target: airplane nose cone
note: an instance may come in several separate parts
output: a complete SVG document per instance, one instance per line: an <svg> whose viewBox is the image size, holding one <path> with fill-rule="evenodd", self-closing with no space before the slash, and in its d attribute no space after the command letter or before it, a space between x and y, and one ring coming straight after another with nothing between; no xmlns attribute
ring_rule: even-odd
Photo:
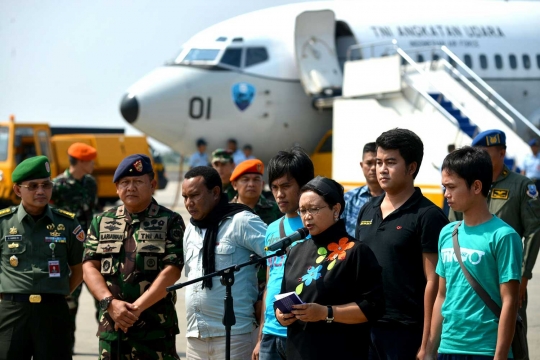
<svg viewBox="0 0 540 360"><path fill-rule="evenodd" d="M128 93L123 98L121 102L120 110L123 117L130 124L134 123L137 119L139 111L139 105L137 100L135 96L130 97Z"/></svg>

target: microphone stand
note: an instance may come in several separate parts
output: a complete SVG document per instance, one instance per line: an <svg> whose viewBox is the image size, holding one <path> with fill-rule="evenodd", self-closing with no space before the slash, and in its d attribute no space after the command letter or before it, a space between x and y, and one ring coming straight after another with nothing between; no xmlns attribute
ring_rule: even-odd
<svg viewBox="0 0 540 360"><path fill-rule="evenodd" d="M263 257L261 257L255 254L250 255L250 260L244 263L233 265L195 279L182 283L175 284L166 288L168 292L214 277L220 276L220 281L222 285L226 287L224 302L224 312L222 322L225 327L226 333L226 360L230 360L230 345L231 327L236 324L231 288L235 281L234 273L244 267L262 262L271 257L284 255L286 251L286 246L276 251L274 254Z"/></svg>

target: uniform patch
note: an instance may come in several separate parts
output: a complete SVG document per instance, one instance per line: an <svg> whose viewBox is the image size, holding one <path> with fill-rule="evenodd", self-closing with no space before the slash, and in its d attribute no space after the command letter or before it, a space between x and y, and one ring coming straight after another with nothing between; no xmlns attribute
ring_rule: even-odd
<svg viewBox="0 0 540 360"><path fill-rule="evenodd" d="M538 193L535 185L534 184L530 184L529 186L528 184L527 195L530 197L534 199L536 199L538 197Z"/></svg>
<svg viewBox="0 0 540 360"><path fill-rule="evenodd" d="M75 214L62 209L55 209L57 212L70 218L73 219L75 218Z"/></svg>
<svg viewBox="0 0 540 360"><path fill-rule="evenodd" d="M3 215L8 214L12 212L11 208L6 208L1 210L0 211L0 216Z"/></svg>
<svg viewBox="0 0 540 360"><path fill-rule="evenodd" d="M146 256L144 259L144 270L157 270L157 257L153 256Z"/></svg>
<svg viewBox="0 0 540 360"><path fill-rule="evenodd" d="M101 273L104 274L111 274L112 266L112 259L110 258L102 258L101 261Z"/></svg>
<svg viewBox="0 0 540 360"><path fill-rule="evenodd" d="M509 197L509 190L507 189L493 189L491 194L491 198L496 199L502 199L507 200Z"/></svg>
<svg viewBox="0 0 540 360"><path fill-rule="evenodd" d="M78 225L73 231L72 233L75 235L82 229L81 225Z"/></svg>
<svg viewBox="0 0 540 360"><path fill-rule="evenodd" d="M7 242L18 241L22 241L22 235L7 235L9 236L5 236L5 241Z"/></svg>
<svg viewBox="0 0 540 360"><path fill-rule="evenodd" d="M360 224L361 226L366 225L372 225L372 220L364 220L360 222Z"/></svg>
<svg viewBox="0 0 540 360"><path fill-rule="evenodd" d="M165 241L158 240L156 241L147 241L139 242L137 245L137 252L142 253L165 253L165 245L166 245Z"/></svg>
<svg viewBox="0 0 540 360"><path fill-rule="evenodd" d="M80 242L84 242L86 238L84 231L82 229L78 232L80 233L77 233L76 237Z"/></svg>
<svg viewBox="0 0 540 360"><path fill-rule="evenodd" d="M116 242L99 242L97 248L96 253L100 254L119 253L123 244L121 240Z"/></svg>
<svg viewBox="0 0 540 360"><path fill-rule="evenodd" d="M141 160L140 159L136 161L133 165L135 169L139 172L142 172L143 168L143 165Z"/></svg>

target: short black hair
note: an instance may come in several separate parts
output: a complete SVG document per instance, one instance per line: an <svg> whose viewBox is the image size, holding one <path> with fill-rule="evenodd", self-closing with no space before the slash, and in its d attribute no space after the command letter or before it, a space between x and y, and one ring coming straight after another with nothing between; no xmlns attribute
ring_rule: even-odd
<svg viewBox="0 0 540 360"><path fill-rule="evenodd" d="M227 142L229 143L233 143L233 144L237 145L237 140L233 138L229 138Z"/></svg>
<svg viewBox="0 0 540 360"><path fill-rule="evenodd" d="M375 142L371 142L366 144L365 143L363 150L363 154L370 152L372 152L376 153L376 144Z"/></svg>
<svg viewBox="0 0 540 360"><path fill-rule="evenodd" d="M214 168L207 166L197 166L187 172L184 176L185 179L189 179L194 178L198 176L203 176L205 186L210 190L211 190L217 186L220 190L220 194L222 191L222 184L221 179L218 173Z"/></svg>
<svg viewBox="0 0 540 360"><path fill-rule="evenodd" d="M196 146L198 147L202 145L206 145L205 146L207 145L206 141L202 138L199 138L196 142Z"/></svg>
<svg viewBox="0 0 540 360"><path fill-rule="evenodd" d="M73 166L77 165L78 161L79 160L69 155L68 156L69 163L72 167Z"/></svg>
<svg viewBox="0 0 540 360"><path fill-rule="evenodd" d="M330 208L339 203L341 206L339 214L341 216L345 209L344 190L343 186L334 180L329 178L324 178L327 184L332 187L334 191L327 193L325 193L311 181L301 187L300 191L302 194L308 191L311 191L322 197L324 201L328 204ZM322 177L317 177L318 179Z"/></svg>
<svg viewBox="0 0 540 360"><path fill-rule="evenodd" d="M487 198L492 182L493 171L491 159L486 150L480 147L473 147L467 146L456 150L447 155L443 162L441 170L445 170L451 174L455 174L465 180L469 189L476 180L479 180L482 184L482 195Z"/></svg>
<svg viewBox="0 0 540 360"><path fill-rule="evenodd" d="M294 147L287 151L281 151L269 161L267 170L268 172L269 181L270 185L277 179L285 175L289 175L296 180L300 188L314 178L314 167L312 162L308 155L299 147Z"/></svg>
<svg viewBox="0 0 540 360"><path fill-rule="evenodd" d="M417 163L417 168L412 178L416 178L420 168L423 158L423 143L419 137L413 132L407 129L396 128L382 133L377 139L376 142L377 148L381 148L387 150L398 150L401 156L404 159L407 166L415 162Z"/></svg>
<svg viewBox="0 0 540 360"><path fill-rule="evenodd" d="M243 149L248 150L253 150L252 145L248 144L247 144L243 146Z"/></svg>

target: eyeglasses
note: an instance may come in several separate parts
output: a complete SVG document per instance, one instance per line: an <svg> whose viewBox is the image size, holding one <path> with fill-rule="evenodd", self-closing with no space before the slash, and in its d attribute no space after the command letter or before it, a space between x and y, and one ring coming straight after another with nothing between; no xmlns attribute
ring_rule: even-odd
<svg viewBox="0 0 540 360"><path fill-rule="evenodd" d="M326 208L328 206L322 206L322 207L307 209L301 209L297 210L297 213L302 217L303 217L308 213L313 216L318 214L319 212L322 208Z"/></svg>
<svg viewBox="0 0 540 360"><path fill-rule="evenodd" d="M27 185L22 184L18 184L18 186L26 188L30 191L35 191L40 187L45 190L49 190L52 189L53 185L53 183L49 181L50 182L38 183L31 183Z"/></svg>

